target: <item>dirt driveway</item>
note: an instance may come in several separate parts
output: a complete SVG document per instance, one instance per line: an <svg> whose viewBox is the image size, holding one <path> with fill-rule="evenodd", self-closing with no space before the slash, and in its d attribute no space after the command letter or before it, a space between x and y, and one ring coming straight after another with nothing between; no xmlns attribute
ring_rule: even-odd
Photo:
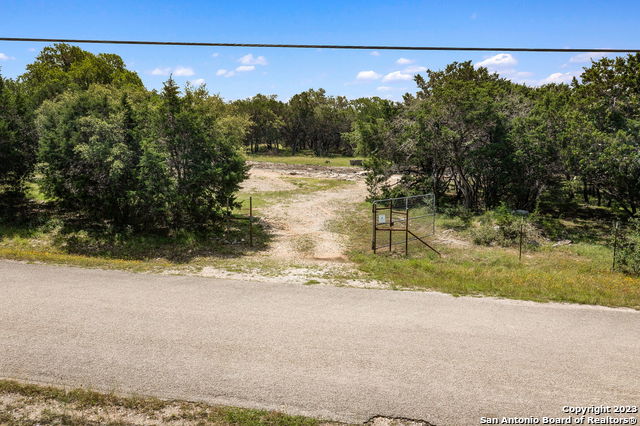
<svg viewBox="0 0 640 426"><path fill-rule="evenodd" d="M282 282L304 284L322 284L374 288L388 288L389 284L368 278L346 257L348 237L332 228L332 222L366 199L367 192L362 169L351 167L306 166L257 162L251 162L250 176L242 185L242 192L273 201L257 209L256 214L273 237L267 249L245 257L233 270L212 266L205 266L197 275L209 277L267 282ZM316 185L321 181L320 189L300 190L300 178L306 178Z"/></svg>
<svg viewBox="0 0 640 426"><path fill-rule="evenodd" d="M284 191L296 189L295 185L285 179L289 177L305 177L346 180L349 184L330 189L294 195L283 202L267 206L259 211L260 219L268 224L275 238L269 248L263 255L278 259L296 261L346 261L346 241L345 236L331 230L330 223L337 218L346 209L365 200L367 192L363 177L360 169L284 165L267 163L252 163L250 176L243 186L244 190L255 192Z"/></svg>

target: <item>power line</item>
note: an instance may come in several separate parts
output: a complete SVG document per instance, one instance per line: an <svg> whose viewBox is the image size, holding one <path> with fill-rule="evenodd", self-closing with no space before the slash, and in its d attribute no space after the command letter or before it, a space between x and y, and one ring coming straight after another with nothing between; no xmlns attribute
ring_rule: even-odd
<svg viewBox="0 0 640 426"><path fill-rule="evenodd" d="M320 49L379 50L438 51L493 51L516 52L553 52L578 53L582 52L605 53L640 53L640 49L594 48L538 48L516 47L480 47L426 46L383 46L349 45L303 44L279 44L257 43L226 43L204 42L182 42L160 41L110 40L70 39L37 38L0 37L0 41L29 42L87 43L96 44L154 45L171 46L230 47L277 48Z"/></svg>

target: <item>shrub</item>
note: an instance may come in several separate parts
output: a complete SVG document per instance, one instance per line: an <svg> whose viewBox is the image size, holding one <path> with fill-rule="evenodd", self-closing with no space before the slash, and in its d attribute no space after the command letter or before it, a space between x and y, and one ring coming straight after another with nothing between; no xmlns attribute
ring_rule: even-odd
<svg viewBox="0 0 640 426"><path fill-rule="evenodd" d="M33 170L35 162L35 153L37 142L36 136L33 130L33 115L21 86L12 80L5 80L0 75L0 215L4 218L15 219L18 210L24 199L25 181Z"/></svg>
<svg viewBox="0 0 640 426"><path fill-rule="evenodd" d="M471 229L471 236L475 244L482 245L498 245L507 247L519 244L521 224L523 235L523 243L529 246L536 245L541 237L539 232L528 218L514 214L507 206L503 204L494 210L486 213L479 218L479 225Z"/></svg>
<svg viewBox="0 0 640 426"><path fill-rule="evenodd" d="M471 234L474 244L481 245L490 246L499 243L500 239L499 233L495 227L490 223L480 223L479 226L472 229Z"/></svg>
<svg viewBox="0 0 640 426"><path fill-rule="evenodd" d="M630 222L626 232L622 233L619 243L618 250L616 254L616 260L617 268L623 272L636 275L640 275L640 219L635 219Z"/></svg>
<svg viewBox="0 0 640 426"><path fill-rule="evenodd" d="M220 114L204 89L188 89L182 98L175 83L170 78L160 96L141 91L126 91L111 87L93 85L87 91L67 91L54 101L45 101L38 112L37 126L40 137L40 157L44 192L60 201L61 206L95 220L142 229L196 229L214 225L222 216L223 208L246 176L246 167L236 140L228 136L219 124Z"/></svg>

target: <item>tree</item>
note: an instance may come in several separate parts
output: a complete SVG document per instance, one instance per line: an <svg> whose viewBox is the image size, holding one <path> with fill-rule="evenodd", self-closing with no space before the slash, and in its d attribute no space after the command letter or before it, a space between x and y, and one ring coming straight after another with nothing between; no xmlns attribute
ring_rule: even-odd
<svg viewBox="0 0 640 426"><path fill-rule="evenodd" d="M368 116L381 118L358 118L349 137L356 139L362 151L370 156L365 165L369 170L372 196L388 196L432 192L440 199L452 188L455 192L457 201L468 209L494 208L504 201L516 208L533 210L545 188L556 184L558 175L564 171L561 158L566 142L563 131L566 121L563 111L567 109L570 87L556 85L534 89L507 81L481 67L476 68L469 62L449 64L443 71L427 71L427 79L419 75L416 80L419 90L415 96L405 94L404 103L395 108L379 103L380 107L377 111L367 105ZM383 183L393 173L401 173L401 179L393 188Z"/></svg>
<svg viewBox="0 0 640 426"><path fill-rule="evenodd" d="M345 97L327 97L324 89L315 90L311 89L295 95L290 99L285 117L284 132L286 143L294 153L304 149L310 149L317 155L326 155L330 153L339 153L348 154L352 152L350 145L342 138L342 134L348 132L351 128L351 123L353 119L353 110Z"/></svg>
<svg viewBox="0 0 640 426"><path fill-rule="evenodd" d="M342 137L349 144L351 149L358 154L366 156L383 148L385 141L386 135L389 131L389 124L395 117L400 109L394 102L376 97L371 98L359 98L351 102L351 104L355 111L355 116L351 127L351 131L343 133Z"/></svg>
<svg viewBox="0 0 640 426"><path fill-rule="evenodd" d="M268 151L274 150L278 151L279 147L282 142L284 122L282 117L284 112L285 105L277 99L276 95L268 96L259 94L251 98L234 102L234 106L240 114L246 114L251 122L246 140L248 144L251 153L257 153L262 146Z"/></svg>
<svg viewBox="0 0 640 426"><path fill-rule="evenodd" d="M35 153L37 141L35 132L33 128L33 113L23 88L20 84L14 81L5 79L0 74L0 215L6 218L14 218L18 209L24 202L24 187L26 180L32 172L35 164Z"/></svg>
<svg viewBox="0 0 640 426"><path fill-rule="evenodd" d="M239 188L239 184L247 177L247 168L242 155L240 141L229 137L229 133L225 133L224 119L210 109L208 93L204 87L193 89L188 86L184 97L179 97L179 89L171 77L165 84L162 93L155 128L155 137L166 156L169 173L175 184L175 193L172 207L174 227L195 228L212 224L222 216L224 208L229 200L233 201L233 195Z"/></svg>
<svg viewBox="0 0 640 426"><path fill-rule="evenodd" d="M204 87L196 89L188 87L183 97L173 80L169 79L160 95L108 86L93 85L84 91L67 91L53 101L45 101L38 112L37 124L41 142L39 155L45 191L58 199L61 206L96 221L104 221L120 226L128 225L143 230L200 229L215 226L228 202L246 175L246 167L240 151L240 142L229 129L225 117L220 115L220 100L209 96Z"/></svg>
<svg viewBox="0 0 640 426"><path fill-rule="evenodd" d="M96 220L110 220L117 224L133 224L137 220L138 184L136 175L142 150L139 138L136 134L137 125L127 96L114 88L103 86L91 86L87 91L66 91L55 101L45 101L38 112L37 124L40 141L39 156L43 178L43 188L47 194L58 199L62 207L75 211Z"/></svg>
<svg viewBox="0 0 640 426"><path fill-rule="evenodd" d="M631 216L637 214L640 203L640 78L640 54L612 59L604 58L594 63L582 73L582 83L574 82L576 109L574 116L574 128L580 128L573 135L574 152L579 153L579 172L586 184L592 184Z"/></svg>
<svg viewBox="0 0 640 426"><path fill-rule="evenodd" d="M101 54L95 55L78 47L63 43L57 43L43 49L32 64L27 65L27 72L20 77L30 92L34 105L39 106L45 99L51 99L68 89L73 89L87 90L91 84L112 85L119 87L132 87L143 88L142 82L136 73L127 69L121 57L114 54Z"/></svg>

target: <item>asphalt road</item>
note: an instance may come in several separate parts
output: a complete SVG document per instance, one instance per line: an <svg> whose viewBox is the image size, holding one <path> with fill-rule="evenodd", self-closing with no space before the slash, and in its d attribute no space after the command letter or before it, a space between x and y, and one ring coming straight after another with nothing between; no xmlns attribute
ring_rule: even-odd
<svg viewBox="0 0 640 426"><path fill-rule="evenodd" d="M444 294L244 282L179 276L161 276L0 261L0 377L49 383L233 405L273 409L343 421L362 422L377 414L422 419L437 425L478 425L481 416L563 416L563 405L636 404L640 403L640 312L631 310L450 296Z"/></svg>

